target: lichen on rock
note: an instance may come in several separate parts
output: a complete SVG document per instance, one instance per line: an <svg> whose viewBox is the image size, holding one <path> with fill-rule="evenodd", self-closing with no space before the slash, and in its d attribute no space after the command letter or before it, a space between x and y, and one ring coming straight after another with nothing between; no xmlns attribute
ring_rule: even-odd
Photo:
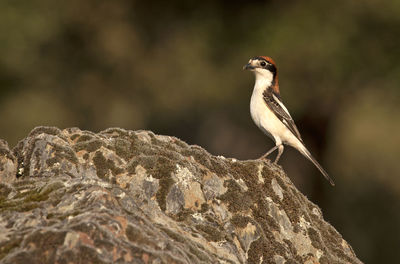
<svg viewBox="0 0 400 264"><path fill-rule="evenodd" d="M11 151L5 141L0 141L0 259L1 263L339 263L360 263L351 248L335 229L323 219L321 210L296 189L281 168L267 161L251 160L243 161L211 155L199 146L189 145L175 137L156 135L149 131L129 131L117 128L113 128L97 133L71 128L62 130L51 127L37 127Z"/></svg>

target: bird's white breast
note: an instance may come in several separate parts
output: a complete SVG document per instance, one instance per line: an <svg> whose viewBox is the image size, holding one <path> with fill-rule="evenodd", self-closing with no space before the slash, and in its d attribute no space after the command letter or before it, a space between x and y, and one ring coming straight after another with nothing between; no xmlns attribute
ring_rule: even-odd
<svg viewBox="0 0 400 264"><path fill-rule="evenodd" d="M250 110L251 116L256 125L267 135L269 136L279 143L282 141L287 141L287 139L294 137L290 131L287 128L276 116L268 107L263 97L263 93L270 83L266 83L262 81L256 81L253 92L251 97L250 106Z"/></svg>
<svg viewBox="0 0 400 264"><path fill-rule="evenodd" d="M250 105L250 110L251 116L256 125L261 128L261 120L265 113L265 111L269 110L263 98L263 93L265 88L260 87L256 84L253 91L251 98Z"/></svg>

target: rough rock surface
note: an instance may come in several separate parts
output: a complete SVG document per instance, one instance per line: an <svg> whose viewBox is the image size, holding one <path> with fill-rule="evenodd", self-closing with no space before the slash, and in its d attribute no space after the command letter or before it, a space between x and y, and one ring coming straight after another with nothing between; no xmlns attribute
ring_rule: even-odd
<svg viewBox="0 0 400 264"><path fill-rule="evenodd" d="M299 192L280 168L266 161L241 161L211 155L199 146L191 146L174 137L156 135L148 131L128 131L116 128L108 129L97 134L75 128L61 130L51 127L37 127L11 151L5 141L0 141L0 263L277 263L360 263L349 245L331 225L324 221L320 209Z"/></svg>

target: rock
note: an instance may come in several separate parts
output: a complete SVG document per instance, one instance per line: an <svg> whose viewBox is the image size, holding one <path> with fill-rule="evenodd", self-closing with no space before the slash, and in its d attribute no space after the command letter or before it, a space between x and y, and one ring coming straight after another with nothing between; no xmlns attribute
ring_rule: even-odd
<svg viewBox="0 0 400 264"><path fill-rule="evenodd" d="M323 219L321 210L298 191L280 168L266 161L253 160L243 161L213 156L199 146L191 146L174 137L156 135L149 131L128 131L116 128L108 129L97 134L72 128L62 130L51 127L37 127L11 151L4 141L0 141L0 257L1 263L278 263L360 263L350 246L332 226Z"/></svg>
<svg viewBox="0 0 400 264"><path fill-rule="evenodd" d="M17 163L18 163L15 157L11 151L10 150L6 141L0 139L0 183L11 183L16 180L17 168Z"/></svg>

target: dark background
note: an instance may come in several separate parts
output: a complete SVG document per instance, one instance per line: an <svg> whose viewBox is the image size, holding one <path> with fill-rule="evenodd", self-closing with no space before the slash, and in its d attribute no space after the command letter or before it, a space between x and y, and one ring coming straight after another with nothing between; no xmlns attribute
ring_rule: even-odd
<svg viewBox="0 0 400 264"><path fill-rule="evenodd" d="M0 137L5 139L13 146L37 125L52 125L62 128L75 126L96 132L115 125L127 129L149 129L157 133L176 136L192 144L199 144L213 154L242 159L255 159L273 146L272 141L261 133L249 116L249 102L254 82L252 74L242 71L242 66L254 55L272 56L278 65L282 98L291 112L308 147L338 184L333 189L308 160L292 149L287 148L280 163L299 189L323 209L324 216L350 243L361 260L367 263L388 263L397 259L400 242L400 116L400 0L334 1L159 1L98 1L90 0L54 1L50 0L32 1L0 1Z"/></svg>

